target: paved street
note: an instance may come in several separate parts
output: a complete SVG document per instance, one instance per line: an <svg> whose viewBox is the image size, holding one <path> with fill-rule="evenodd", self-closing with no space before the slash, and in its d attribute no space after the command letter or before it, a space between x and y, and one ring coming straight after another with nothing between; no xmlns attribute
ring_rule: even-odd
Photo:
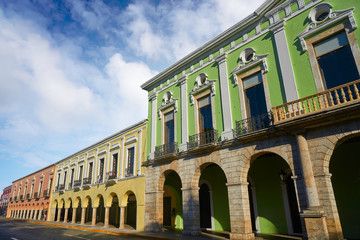
<svg viewBox="0 0 360 240"><path fill-rule="evenodd" d="M44 239L49 240L93 240L97 239L106 240L117 240L128 239L135 240L144 238L139 238L123 236L93 232L79 230L75 229L61 228L52 226L35 224L30 223L19 220L12 220L0 219L0 240L40 240Z"/></svg>

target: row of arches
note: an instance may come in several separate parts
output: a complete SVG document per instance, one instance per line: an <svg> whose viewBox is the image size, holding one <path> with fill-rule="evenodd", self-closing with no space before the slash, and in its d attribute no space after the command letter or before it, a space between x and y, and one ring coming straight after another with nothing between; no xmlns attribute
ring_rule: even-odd
<svg viewBox="0 0 360 240"><path fill-rule="evenodd" d="M39 220L47 220L47 216L49 204L47 202L46 204L42 203L41 204L37 203L38 204L32 203L34 204L16 204L9 206L9 209L8 209L10 218L22 219Z"/></svg>
<svg viewBox="0 0 360 240"><path fill-rule="evenodd" d="M304 220L300 216L301 209L302 187L297 186L296 176L293 164L274 152L263 152L253 157L249 166L246 177L248 185L248 199L251 217L251 228L254 233L274 234L297 235L302 235L306 232ZM229 205L240 204L232 202L233 200L229 199L227 177L228 177L223 169L219 164L212 162L204 162L200 167L200 179L195 183L198 187L197 193L193 194L194 199L184 198L187 188L183 185L185 178L185 174L174 167L163 171L157 189L164 194L158 203L163 209L161 221L163 227L174 229L184 229L184 223L183 219L190 204L194 201L199 205L199 216L192 216L195 223L199 225L201 230L228 231L237 226L231 226L230 213L231 209ZM332 189L329 194L334 197L337 209L332 213L339 216L343 236L348 239L360 239L360 221L358 217L360 210L358 203L360 199L360 163L357 159L357 148L360 148L360 137L354 136L343 141L339 141L333 151L329 161L329 168L325 170L330 173Z"/></svg>
<svg viewBox="0 0 360 240"><path fill-rule="evenodd" d="M137 229L137 202L135 194L129 190L120 200L116 193L110 193L104 201L104 195L98 194L93 200L89 195L82 199L79 196L74 199L71 198L58 200L54 200L52 204L52 221L61 222L65 223L70 222L76 224L110 227L122 228Z"/></svg>

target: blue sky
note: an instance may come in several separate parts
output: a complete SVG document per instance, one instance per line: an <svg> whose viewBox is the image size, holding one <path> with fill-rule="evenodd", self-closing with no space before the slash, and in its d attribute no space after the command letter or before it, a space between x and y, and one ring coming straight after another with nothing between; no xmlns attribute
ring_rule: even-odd
<svg viewBox="0 0 360 240"><path fill-rule="evenodd" d="M147 94L139 86L155 75L248 15L261 5L264 0L152 0L89 0L63 1L41 0L2 0L0 4L0 162L1 166L0 183L1 190L17 179L64 158L118 131L147 117Z"/></svg>

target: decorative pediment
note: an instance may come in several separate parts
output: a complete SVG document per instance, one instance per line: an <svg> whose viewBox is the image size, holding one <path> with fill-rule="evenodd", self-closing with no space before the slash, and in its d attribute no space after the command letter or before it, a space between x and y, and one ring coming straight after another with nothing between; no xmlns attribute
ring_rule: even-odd
<svg viewBox="0 0 360 240"><path fill-rule="evenodd" d="M306 28L303 32L298 35L303 51L307 51L307 48L305 38L310 36L325 29L330 26L347 18L348 18L352 29L353 30L357 28L357 25L353 14L354 8L350 8L345 10L332 11L332 5L328 3L321 3L312 9L309 13L308 17L311 22Z"/></svg>
<svg viewBox="0 0 360 240"><path fill-rule="evenodd" d="M258 65L262 65L264 71L267 72L268 70L267 61L266 61L268 54L259 55L255 54L255 50L252 48L245 48L240 54L239 58L240 62L238 66L232 71L233 77L234 77L235 85L238 85L238 81L237 76L239 73L247 71L254 67Z"/></svg>
<svg viewBox="0 0 360 240"><path fill-rule="evenodd" d="M162 116L162 111L168 108L173 107L174 107L174 112L177 112L178 106L177 101L178 103L178 99L174 99L173 96L172 92L168 91L164 94L163 98L162 103L158 110L158 115L160 120Z"/></svg>
<svg viewBox="0 0 360 240"><path fill-rule="evenodd" d="M194 89L190 92L190 99L192 106L194 103L194 95L196 95L201 92L207 89L211 89L211 93L213 97L215 94L215 84L216 80L209 80L207 74L203 73L200 73L197 77L195 81L195 85Z"/></svg>

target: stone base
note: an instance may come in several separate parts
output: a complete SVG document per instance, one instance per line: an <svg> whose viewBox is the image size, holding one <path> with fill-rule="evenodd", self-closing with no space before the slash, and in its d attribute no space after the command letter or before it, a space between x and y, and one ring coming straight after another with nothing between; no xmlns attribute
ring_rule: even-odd
<svg viewBox="0 0 360 240"><path fill-rule="evenodd" d="M251 240L255 239L255 235L252 233L230 233L230 239L234 239L247 240Z"/></svg>
<svg viewBox="0 0 360 240"><path fill-rule="evenodd" d="M222 132L221 137L221 141L234 139L235 133L234 135L234 130L233 129L226 131Z"/></svg>
<svg viewBox="0 0 360 240"><path fill-rule="evenodd" d="M325 218L322 211L318 208L310 208L302 212L301 216L304 220L306 229L306 234L305 239L318 240L329 239L329 237Z"/></svg>
<svg viewBox="0 0 360 240"><path fill-rule="evenodd" d="M186 229L182 230L182 235L193 236L197 236L201 235L201 231L200 229L196 230L195 229L193 230L184 230Z"/></svg>

